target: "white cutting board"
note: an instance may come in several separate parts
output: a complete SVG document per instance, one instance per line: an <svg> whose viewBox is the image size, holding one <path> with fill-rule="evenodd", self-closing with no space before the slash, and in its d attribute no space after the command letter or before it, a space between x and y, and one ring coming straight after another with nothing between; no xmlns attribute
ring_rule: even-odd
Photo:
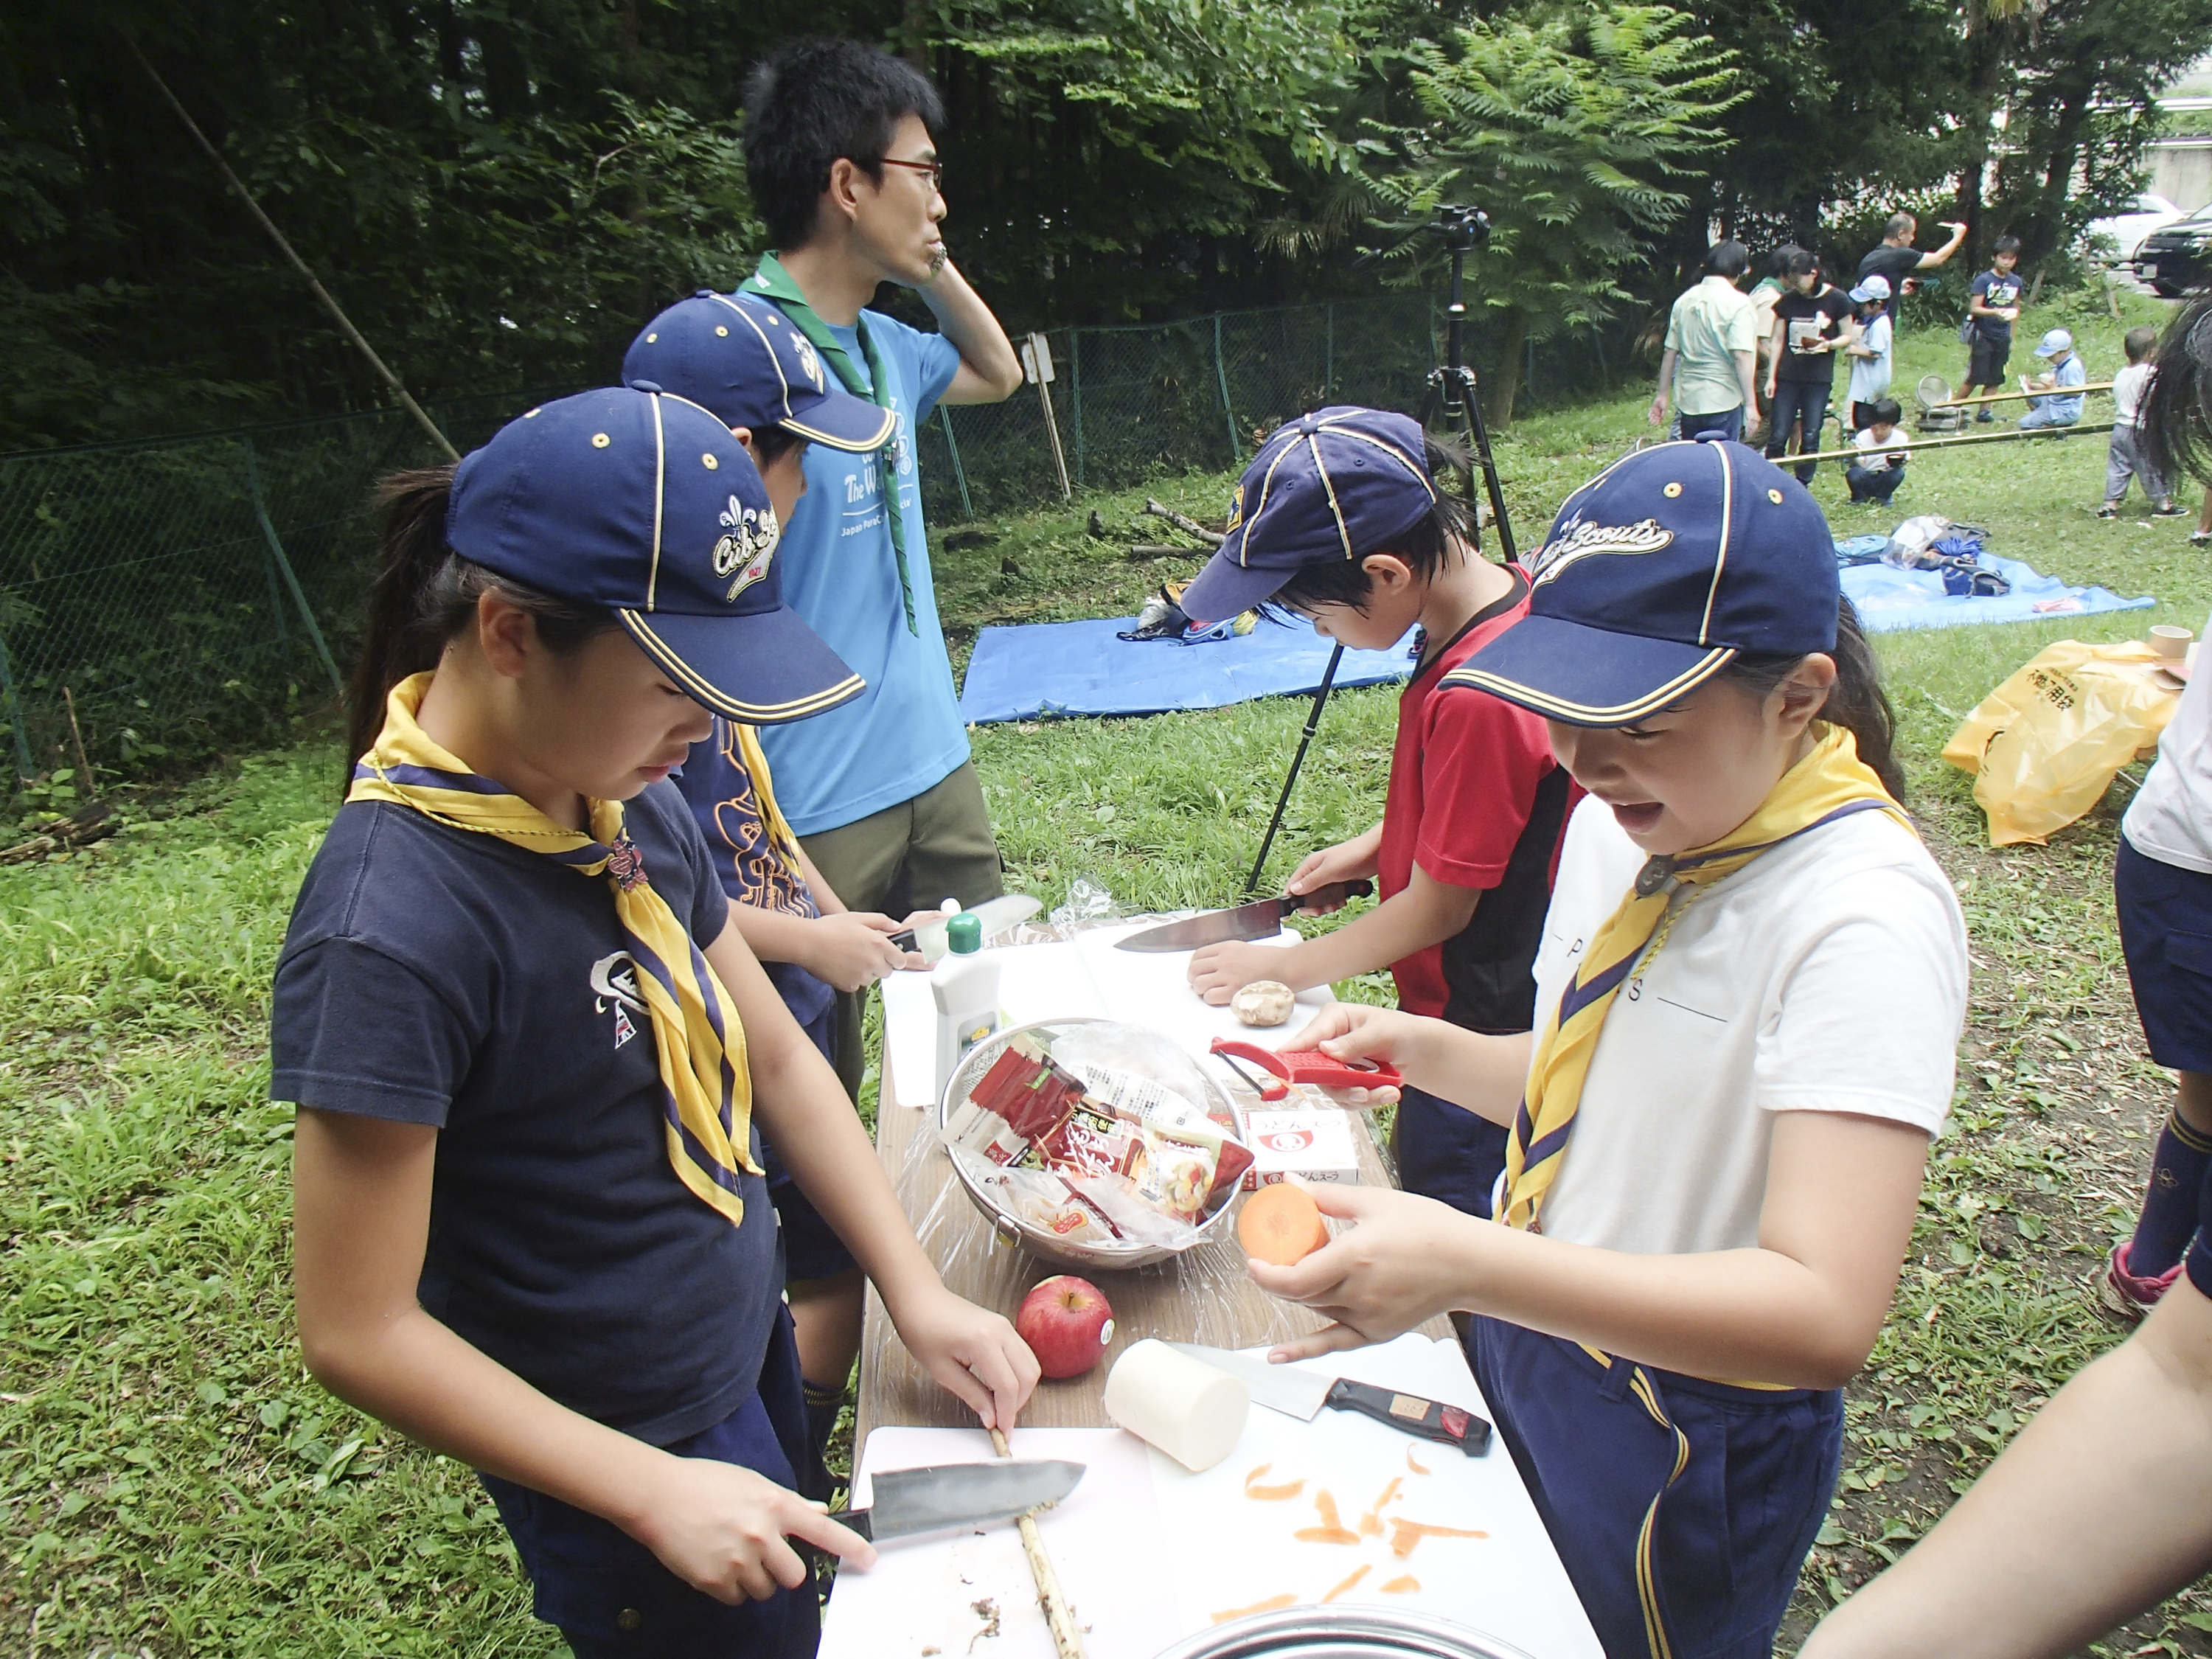
<svg viewBox="0 0 2212 1659"><path fill-rule="evenodd" d="M1238 1036L1272 1047L1334 999L1327 986L1300 992L1291 1019L1284 1027L1256 1031L1242 1026L1227 1007L1207 1005L1187 983L1190 952L1129 952L1113 949L1115 940L1159 924L1157 918L1079 934L1073 941L995 948L984 952L1001 963L1000 1006L1008 1026L1050 1018L1086 1016L1118 1020L1160 1030L1210 1066L1206 1050L1215 1036ZM886 1053L897 1104L917 1109L933 1107L936 1015L927 973L896 972L883 981ZM1285 948L1298 942L1301 936L1286 927L1267 944Z"/></svg>
<svg viewBox="0 0 2212 1659"><path fill-rule="evenodd" d="M1324 1410L1310 1424L1255 1406L1237 1448L1215 1468L1196 1475L1118 1430L1018 1430L1012 1443L1016 1456L1068 1457L1089 1466L1074 1494L1039 1519L1045 1543L1085 1634L1091 1659L1151 1659L1178 1638L1212 1626L1214 1613L1248 1607L1285 1591L1314 1603L1364 1563L1370 1571L1340 1599L1419 1609L1489 1633L1540 1659L1601 1659L1601 1651L1507 1452L1498 1443L1481 1459L1413 1438L1354 1413ZM826 1614L822 1659L921 1659L926 1647L975 1659L1053 1659L1054 1651L1013 1527L884 1545L871 1573L841 1573ZM1389 1344L1330 1357L1309 1369L1425 1395L1488 1415L1457 1344L1407 1334ZM1328 1489L1352 1528L1395 1475L1401 1486L1382 1514L1485 1531L1487 1539L1425 1538L1402 1559L1390 1553L1388 1532L1355 1546L1299 1542L1291 1534L1318 1522L1312 1494ZM991 1455L981 1431L881 1428L872 1433L862 1456L862 1504L867 1470L980 1460ZM1306 1481L1297 1498L1261 1503L1243 1495L1247 1474L1266 1462L1266 1483ZM975 1640L986 1622L973 1604L988 1596L1000 1614L1000 1635ZM1405 1573L1419 1579L1419 1591L1385 1595L1379 1587ZM1407 1449L1430 1474L1412 1473Z"/></svg>
<svg viewBox="0 0 2212 1659"><path fill-rule="evenodd" d="M982 1530L880 1544L877 1565L866 1574L841 1569L824 1618L818 1659L918 1659L933 1650L951 1659L1054 1659L1054 1650L1016 1527L1009 1521ZM1038 1516L1039 1531L1080 1626L1091 1659L1150 1659L1175 1641L1178 1627L1171 1602L1141 1575L1158 1523L1146 1445L1117 1429L1016 1429L1010 1441L1017 1458L1067 1458L1085 1464L1086 1474L1071 1497ZM852 1502L865 1505L871 1471L994 1460L989 1437L981 1431L886 1427L871 1432ZM995 1612L999 1632L981 1636Z"/></svg>

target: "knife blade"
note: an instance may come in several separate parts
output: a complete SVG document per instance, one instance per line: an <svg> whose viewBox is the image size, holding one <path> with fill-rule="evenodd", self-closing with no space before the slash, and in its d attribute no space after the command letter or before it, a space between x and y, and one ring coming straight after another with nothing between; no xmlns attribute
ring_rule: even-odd
<svg viewBox="0 0 2212 1659"><path fill-rule="evenodd" d="M1156 927L1117 941L1115 949L1139 952L1165 952L1190 951L1217 943L1272 939L1279 932L1283 920L1299 909L1372 895L1375 890L1371 881L1360 880L1328 884L1305 895L1286 895L1201 915Z"/></svg>
<svg viewBox="0 0 2212 1659"><path fill-rule="evenodd" d="M830 1517L873 1541L1008 1520L1066 1497L1082 1479L1087 1466L1074 1462L1018 1460L933 1466L873 1474L871 1478L872 1504L866 1509L834 1511Z"/></svg>
<svg viewBox="0 0 2212 1659"><path fill-rule="evenodd" d="M1322 1407L1357 1412L1410 1435L1455 1447L1470 1457L1486 1453L1493 1431L1487 1421L1462 1407L1340 1377L1334 1378L1226 1350L1180 1342L1170 1345L1190 1357L1243 1380L1254 1402L1310 1423Z"/></svg>

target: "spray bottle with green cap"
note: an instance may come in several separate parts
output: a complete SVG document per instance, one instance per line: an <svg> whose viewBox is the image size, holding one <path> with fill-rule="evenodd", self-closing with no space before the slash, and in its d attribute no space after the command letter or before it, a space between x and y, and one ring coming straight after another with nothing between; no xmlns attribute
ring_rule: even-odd
<svg viewBox="0 0 2212 1659"><path fill-rule="evenodd" d="M952 914L945 924L948 953L931 971L932 991L937 1011L935 1090L940 1097L954 1070L969 1050L996 1031L1000 1025L1000 963L982 953L981 919L970 912Z"/></svg>

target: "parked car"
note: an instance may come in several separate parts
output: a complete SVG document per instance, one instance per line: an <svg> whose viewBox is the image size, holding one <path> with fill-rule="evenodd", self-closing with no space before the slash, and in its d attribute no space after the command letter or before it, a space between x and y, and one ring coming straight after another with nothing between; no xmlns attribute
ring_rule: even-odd
<svg viewBox="0 0 2212 1659"><path fill-rule="evenodd" d="M2167 198L2154 193L2142 192L2135 197L2120 212L2092 221L2086 228L2084 237L2093 242L2099 235L2110 237L2114 246L2115 262L2124 264L2135 257L2142 241L2150 234L2183 218L2183 211Z"/></svg>
<svg viewBox="0 0 2212 1659"><path fill-rule="evenodd" d="M2185 218L2149 233L2140 244L2130 264L2137 277L2161 296L2171 298L2212 285L2212 204Z"/></svg>

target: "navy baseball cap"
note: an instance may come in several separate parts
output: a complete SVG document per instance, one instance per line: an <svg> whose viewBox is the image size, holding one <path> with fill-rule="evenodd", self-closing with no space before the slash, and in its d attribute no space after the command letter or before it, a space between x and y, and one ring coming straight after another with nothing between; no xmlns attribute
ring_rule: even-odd
<svg viewBox="0 0 2212 1659"><path fill-rule="evenodd" d="M1426 466L1425 438L1417 422L1402 415L1358 406L1334 406L1300 416L1269 435L1235 488L1224 542L1179 600L1192 619L1210 623L1268 601L1304 566L1356 559L1382 550L1430 514L1440 494Z"/></svg>
<svg viewBox="0 0 2212 1659"><path fill-rule="evenodd" d="M833 382L815 347L777 307L761 300L703 290L662 312L635 338L623 362L624 385L673 393L708 409L728 427L758 431L773 425L848 453L872 451L890 441L896 415Z"/></svg>
<svg viewBox="0 0 2212 1659"><path fill-rule="evenodd" d="M797 615L783 605L773 560L781 531L758 471L726 425L708 410L674 396L614 387L579 393L541 406L511 422L457 466L446 522L446 543L455 552L510 579L563 599L607 607L645 653L687 694L714 712L753 725L783 723L830 709L861 694L865 684Z"/></svg>
<svg viewBox="0 0 2212 1659"><path fill-rule="evenodd" d="M1718 673L1740 653L1808 653L1834 651L1840 592L1832 532L1809 491L1779 467L1740 443L1719 441L1663 444L1633 453L1568 497L1540 550L1526 562L1531 579L1530 611L1441 682L1474 686L1555 721L1588 727L1617 727L1642 720Z"/></svg>

